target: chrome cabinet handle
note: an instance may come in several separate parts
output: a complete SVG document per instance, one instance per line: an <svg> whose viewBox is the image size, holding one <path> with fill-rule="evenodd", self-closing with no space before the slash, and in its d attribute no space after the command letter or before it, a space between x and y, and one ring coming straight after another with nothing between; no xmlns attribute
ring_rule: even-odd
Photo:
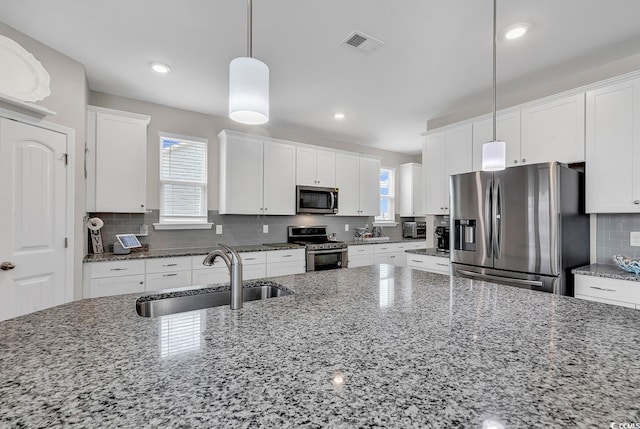
<svg viewBox="0 0 640 429"><path fill-rule="evenodd" d="M175 263L170 263L172 264L167 264L161 265L164 267L169 267L176 266L179 264Z"/></svg>
<svg viewBox="0 0 640 429"><path fill-rule="evenodd" d="M129 269L127 268L113 268L109 270L113 271L121 271Z"/></svg>
<svg viewBox="0 0 640 429"><path fill-rule="evenodd" d="M441 266L447 267L450 265L441 263L436 263L436 265Z"/></svg>
<svg viewBox="0 0 640 429"><path fill-rule="evenodd" d="M172 273L168 274L163 274L163 277L168 277L177 276L177 273Z"/></svg>
<svg viewBox="0 0 640 429"><path fill-rule="evenodd" d="M616 292L616 290L615 289L603 288L594 286L590 286L590 288L598 290L607 291Z"/></svg>
<svg viewBox="0 0 640 429"><path fill-rule="evenodd" d="M418 260L412 260L412 262L419 263L423 262L422 261Z"/></svg>
<svg viewBox="0 0 640 429"><path fill-rule="evenodd" d="M0 265L0 269L4 271L11 270L15 268L15 264L11 262L7 261L6 262L2 262Z"/></svg>
<svg viewBox="0 0 640 429"><path fill-rule="evenodd" d="M291 257L294 255L288 254L286 255L282 255L283 258Z"/></svg>
<svg viewBox="0 0 640 429"><path fill-rule="evenodd" d="M254 260L257 258L244 258L245 261Z"/></svg>

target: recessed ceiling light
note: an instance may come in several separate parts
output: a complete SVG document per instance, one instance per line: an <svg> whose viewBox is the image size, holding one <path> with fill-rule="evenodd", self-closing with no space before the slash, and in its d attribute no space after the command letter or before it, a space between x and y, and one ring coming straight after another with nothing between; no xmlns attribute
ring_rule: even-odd
<svg viewBox="0 0 640 429"><path fill-rule="evenodd" d="M521 24L516 24L509 27L505 30L505 38L511 40L521 37L526 33L528 29L528 25L523 23L519 23Z"/></svg>
<svg viewBox="0 0 640 429"><path fill-rule="evenodd" d="M334 118L340 120L345 118L345 114L339 112L334 114Z"/></svg>
<svg viewBox="0 0 640 429"><path fill-rule="evenodd" d="M164 74L169 72L171 69L169 66L163 63L154 61L149 63L150 66L155 72Z"/></svg>

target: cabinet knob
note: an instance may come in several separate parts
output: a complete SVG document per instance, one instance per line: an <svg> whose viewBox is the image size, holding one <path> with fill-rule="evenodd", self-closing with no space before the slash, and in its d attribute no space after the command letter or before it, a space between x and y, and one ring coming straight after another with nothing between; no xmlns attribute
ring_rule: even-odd
<svg viewBox="0 0 640 429"><path fill-rule="evenodd" d="M513 161L514 164L517 164L518 162L517 158L516 160Z"/></svg>
<svg viewBox="0 0 640 429"><path fill-rule="evenodd" d="M144 204L141 204L140 207L143 208L144 208Z"/></svg>
<svg viewBox="0 0 640 429"><path fill-rule="evenodd" d="M267 209L269 208L264 208L265 211L269 210Z"/></svg>
<svg viewBox="0 0 640 429"><path fill-rule="evenodd" d="M2 262L2 264L0 264L0 269L4 271L6 271L11 270L15 268L15 264L11 262L5 261L7 262Z"/></svg>
<svg viewBox="0 0 640 429"><path fill-rule="evenodd" d="M636 204L640 204L640 200L636 200L635 199L634 204L638 205Z"/></svg>
<svg viewBox="0 0 640 429"><path fill-rule="evenodd" d="M523 157L522 162L526 162L526 159L524 158Z"/></svg>

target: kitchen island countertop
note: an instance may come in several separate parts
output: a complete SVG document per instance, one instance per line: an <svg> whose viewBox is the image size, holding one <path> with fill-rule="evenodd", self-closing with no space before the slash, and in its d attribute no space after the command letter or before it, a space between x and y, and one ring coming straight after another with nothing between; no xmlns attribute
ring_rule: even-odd
<svg viewBox="0 0 640 429"><path fill-rule="evenodd" d="M137 294L81 300L0 323L0 427L222 427L321 428L379 427L404 428L484 427L507 428L554 427L610 427L610 423L640 423L639 311L600 303L384 265L317 272L271 279L295 291L295 295L245 303L244 308L234 312L224 307L155 318L140 318L133 309Z"/></svg>

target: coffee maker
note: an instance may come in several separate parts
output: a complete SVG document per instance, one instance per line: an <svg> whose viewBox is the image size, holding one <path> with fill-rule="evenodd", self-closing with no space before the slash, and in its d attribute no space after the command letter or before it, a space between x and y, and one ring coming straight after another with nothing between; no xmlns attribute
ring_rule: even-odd
<svg viewBox="0 0 640 429"><path fill-rule="evenodd" d="M449 252L450 249L449 244L449 230L450 230L449 226L438 226L435 228L436 244L436 250L443 252Z"/></svg>

